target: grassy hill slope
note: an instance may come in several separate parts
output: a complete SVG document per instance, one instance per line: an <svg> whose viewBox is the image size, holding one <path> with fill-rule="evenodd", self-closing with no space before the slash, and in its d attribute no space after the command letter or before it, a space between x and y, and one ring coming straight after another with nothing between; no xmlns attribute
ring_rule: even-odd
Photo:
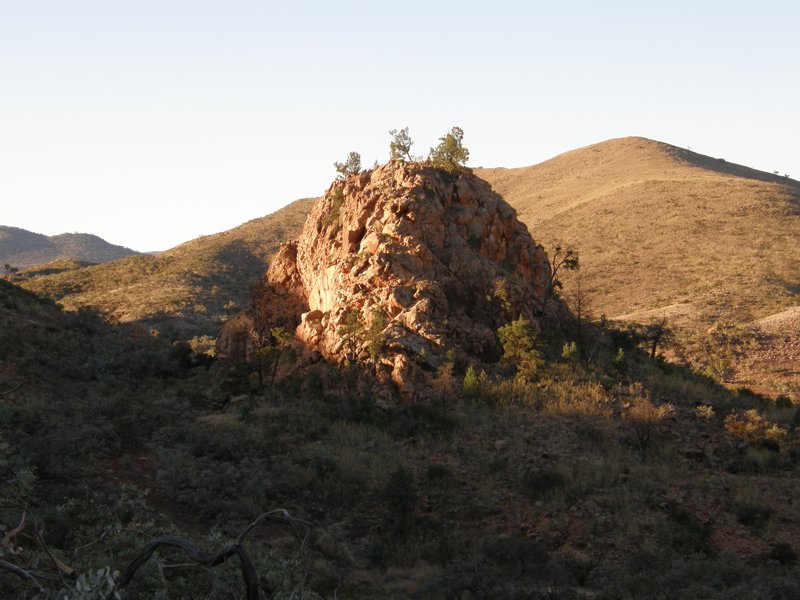
<svg viewBox="0 0 800 600"><path fill-rule="evenodd" d="M558 242L580 250L582 283L596 315L643 317L661 313L693 323L725 318L744 323L797 305L800 288L800 183L647 139L632 137L612 140L569 152L535 166L513 169L476 169L476 173L485 179L516 208L536 239L550 248Z"/></svg>
<svg viewBox="0 0 800 600"><path fill-rule="evenodd" d="M297 201L270 215L250 221L229 231L198 238L153 256L147 255L132 256L109 263L78 269L44 269L61 271L40 276L38 271L23 273L19 282L26 288L55 299L68 309L95 306L111 319L119 322L140 321L152 322L162 325L169 322L179 326L184 334L215 334L220 320L236 312L247 298L249 284L263 274L266 263L282 242L298 234L315 199L306 199Z"/></svg>

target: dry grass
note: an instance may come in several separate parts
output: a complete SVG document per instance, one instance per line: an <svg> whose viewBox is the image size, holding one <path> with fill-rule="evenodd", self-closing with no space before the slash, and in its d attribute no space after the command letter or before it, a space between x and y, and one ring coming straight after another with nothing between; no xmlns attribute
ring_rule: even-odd
<svg viewBox="0 0 800 600"><path fill-rule="evenodd" d="M517 169L478 169L475 173L484 178L516 208L534 237L549 248L557 242L580 250L583 282L596 315L637 317L651 313L669 312L689 325L724 317L742 323L774 313L797 303L800 266L800 184L794 180L771 175L642 138L622 138L572 151L535 166Z"/></svg>

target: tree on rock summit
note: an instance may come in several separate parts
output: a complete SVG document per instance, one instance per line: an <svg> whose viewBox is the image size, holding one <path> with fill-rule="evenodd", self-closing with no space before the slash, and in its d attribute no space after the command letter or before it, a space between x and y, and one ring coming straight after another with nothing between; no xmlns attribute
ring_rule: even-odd
<svg viewBox="0 0 800 600"><path fill-rule="evenodd" d="M345 162L342 163L338 162L333 163L338 174L337 179L344 179L348 176L358 174L361 170L361 155L355 151L350 152Z"/></svg>
<svg viewBox="0 0 800 600"><path fill-rule="evenodd" d="M465 165L469 158L469 151L462 145L464 133L462 129L458 127L452 127L450 132L440 138L440 142L435 148L431 148L429 154L429 158L434 165L450 173L453 173Z"/></svg>
<svg viewBox="0 0 800 600"><path fill-rule="evenodd" d="M390 160L407 160L412 162L417 159L411 155L411 148L413 144L409 134L409 128L406 127L398 131L394 129L389 131L390 136L392 136L392 140L390 143Z"/></svg>

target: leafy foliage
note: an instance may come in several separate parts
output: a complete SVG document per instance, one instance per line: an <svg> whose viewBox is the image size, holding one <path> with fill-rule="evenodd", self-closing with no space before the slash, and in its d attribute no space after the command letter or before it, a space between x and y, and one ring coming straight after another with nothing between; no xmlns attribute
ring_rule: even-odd
<svg viewBox="0 0 800 600"><path fill-rule="evenodd" d="M578 251L572 248L564 248L560 245L556 245L550 253L549 264L549 271L545 295L546 301L559 289L563 288L563 284L558 275L562 271L577 271L580 265Z"/></svg>
<svg viewBox="0 0 800 600"><path fill-rule="evenodd" d="M335 162L334 165L335 169L338 174L336 179L345 179L349 176L355 175L361 172L361 157L359 153L352 150L344 162Z"/></svg>
<svg viewBox="0 0 800 600"><path fill-rule="evenodd" d="M452 127L450 132L441 137L439 143L435 148L431 148L429 154L429 160L437 167L451 173L455 172L464 166L469 159L469 150L463 146L463 138L464 134L463 130L458 127Z"/></svg>
<svg viewBox="0 0 800 600"><path fill-rule="evenodd" d="M771 444L779 447L786 442L788 435L788 429L767 420L755 409L749 409L742 413L734 411L727 415L724 420L725 427L728 432L751 445L766 444Z"/></svg>
<svg viewBox="0 0 800 600"><path fill-rule="evenodd" d="M647 451L664 421L674 413L674 407L670 404L654 405L649 393L645 390L640 382L629 384L626 394L628 405L626 416L629 427L635 437L636 443L642 452Z"/></svg>
<svg viewBox="0 0 800 600"><path fill-rule="evenodd" d="M503 348L503 358L515 364L519 373L528 376L533 375L542 363L543 357L539 347L536 331L532 323L523 317L520 317L514 321L498 328L498 337Z"/></svg>
<svg viewBox="0 0 800 600"><path fill-rule="evenodd" d="M359 347L364 328L364 324L359 311L351 310L345 314L344 321L337 333L341 337L343 345L346 351L348 360L353 361L356 357L356 353Z"/></svg>
<svg viewBox="0 0 800 600"><path fill-rule="evenodd" d="M409 134L409 128L405 127L399 131L395 129L389 131L389 134L392 138L390 145L390 160L407 160L412 162L417 159L411 155L411 150L413 143Z"/></svg>
<svg viewBox="0 0 800 600"><path fill-rule="evenodd" d="M479 391L479 380L472 365L469 365L465 372L462 385L463 393L469 398L475 397Z"/></svg>
<svg viewBox="0 0 800 600"><path fill-rule="evenodd" d="M384 330L386 326L386 320L382 310L375 308L372 313L370 322L365 335L368 353L373 364L377 365L384 351L385 341L385 337Z"/></svg>

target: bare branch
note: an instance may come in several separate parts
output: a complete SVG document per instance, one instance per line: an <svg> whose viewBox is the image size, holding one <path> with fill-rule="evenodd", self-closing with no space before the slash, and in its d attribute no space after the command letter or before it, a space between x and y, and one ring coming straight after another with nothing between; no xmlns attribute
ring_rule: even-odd
<svg viewBox="0 0 800 600"><path fill-rule="evenodd" d="M239 556L242 575L247 589L247 600L259 600L260 596L259 589L260 585L259 576L255 567L243 547L239 544L231 544L214 554L205 553L189 542L179 537L171 535L165 535L153 539L128 565L118 581L114 591L128 585L139 568L148 561L156 550L162 546L174 547L183 551L188 558L203 566L212 567L223 563L233 555Z"/></svg>
<svg viewBox="0 0 800 600"><path fill-rule="evenodd" d="M28 384L28 383L29 382L25 381L19 385L11 390L0 392L0 397L4 397L9 396L14 393L16 392Z"/></svg>
<svg viewBox="0 0 800 600"><path fill-rule="evenodd" d="M173 535L160 536L150 541L127 566L108 598L112 598L115 591L128 585L138 569L148 561L156 550L162 546L178 548L191 560L202 566L211 567L221 564L234 555L238 556L247 591L246 600L260 600L260 577L243 545L245 538L254 528L267 519L279 519L289 524L300 545L300 554L303 566L303 576L292 593L292 597L299 592L301 599L304 595L304 586L308 576L308 568L305 558L307 541L312 527L311 523L292 517L286 509L276 509L261 514L239 534L236 543L227 545L217 553L206 553L186 540Z"/></svg>
<svg viewBox="0 0 800 600"><path fill-rule="evenodd" d="M308 531L313 524L293 517L290 514L286 509L276 509L263 513L260 515L241 532L237 539L237 544L243 543L245 538L249 533L253 529L266 519L280 517L292 526L293 533L299 541L308 536ZM300 524L306 527L306 531L303 537L299 535L294 524Z"/></svg>
<svg viewBox="0 0 800 600"><path fill-rule="evenodd" d="M0 569L7 571L29 582L37 588L39 592L44 593L46 592L35 576L29 572L15 565L4 560L0 559Z"/></svg>
<svg viewBox="0 0 800 600"><path fill-rule="evenodd" d="M76 572L73 568L67 565L52 554L49 548L46 544L42 536L43 527L40 531L38 528L34 530L34 536L42 549L52 561L56 567L59 576L64 584L66 585L66 581L63 579L63 575L72 575Z"/></svg>

